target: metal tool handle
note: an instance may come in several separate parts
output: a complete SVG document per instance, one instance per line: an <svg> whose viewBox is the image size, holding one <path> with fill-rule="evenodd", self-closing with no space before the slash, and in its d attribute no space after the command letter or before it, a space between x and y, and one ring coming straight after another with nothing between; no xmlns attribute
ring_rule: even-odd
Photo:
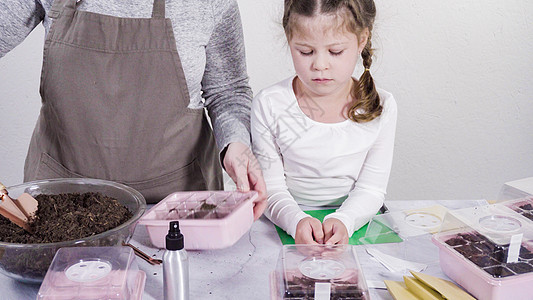
<svg viewBox="0 0 533 300"><path fill-rule="evenodd" d="M123 242L122 244L123 246L127 246L133 249L135 254L152 265L158 265L162 263L162 260L154 258L151 257L136 247L129 243L127 243Z"/></svg>

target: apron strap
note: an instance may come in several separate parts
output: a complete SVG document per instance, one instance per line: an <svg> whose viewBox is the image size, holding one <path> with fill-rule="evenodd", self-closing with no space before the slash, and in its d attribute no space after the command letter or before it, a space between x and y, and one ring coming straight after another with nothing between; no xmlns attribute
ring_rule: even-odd
<svg viewBox="0 0 533 300"><path fill-rule="evenodd" d="M152 18L165 18L165 0L154 0L153 5Z"/></svg>
<svg viewBox="0 0 533 300"><path fill-rule="evenodd" d="M76 8L77 3L82 1L83 0L76 1L78 0L55 0L53 3L52 7L49 14L49 17L55 19L59 17L63 9L66 8L70 9L75 10Z"/></svg>

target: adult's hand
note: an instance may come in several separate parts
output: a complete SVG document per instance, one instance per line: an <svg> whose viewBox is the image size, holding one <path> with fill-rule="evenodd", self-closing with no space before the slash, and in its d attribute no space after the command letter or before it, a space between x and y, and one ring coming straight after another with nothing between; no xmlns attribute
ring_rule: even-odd
<svg viewBox="0 0 533 300"><path fill-rule="evenodd" d="M245 192L252 190L258 191L258 196L254 203L254 220L257 220L263 213L267 205L266 198L266 187L259 162L253 154L249 147L242 143L238 142L234 142L229 144L224 156L223 163L226 171L235 183L238 191Z"/></svg>
<svg viewBox="0 0 533 300"><path fill-rule="evenodd" d="M297 225L295 236L295 244L323 244L324 234L321 222L317 219L312 217L306 217L299 221Z"/></svg>
<svg viewBox="0 0 533 300"><path fill-rule="evenodd" d="M324 221L322 225L325 237L325 244L331 245L336 244L348 244L349 238L347 230L345 225L339 220L335 218L331 218Z"/></svg>

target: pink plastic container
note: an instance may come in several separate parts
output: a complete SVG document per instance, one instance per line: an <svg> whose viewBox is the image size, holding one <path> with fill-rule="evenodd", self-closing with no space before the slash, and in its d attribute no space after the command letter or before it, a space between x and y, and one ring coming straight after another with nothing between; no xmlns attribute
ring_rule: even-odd
<svg viewBox="0 0 533 300"><path fill-rule="evenodd" d="M79 299L141 300L145 285L146 273L138 269L135 259L135 254L130 247L69 247L59 249L54 257L38 293L37 299L47 300Z"/></svg>
<svg viewBox="0 0 533 300"><path fill-rule="evenodd" d="M270 275L271 300L331 299L369 300L369 292L353 246L349 245L284 245L279 255L276 269Z"/></svg>
<svg viewBox="0 0 533 300"><path fill-rule="evenodd" d="M518 263L505 263L505 255L506 245L491 245L479 246L486 242L482 237L480 241L468 241L468 243L455 243L455 239L463 239L462 237L477 233L473 232L459 232L453 233L448 232L434 235L431 240L439 249L440 266L444 273L478 299L488 300L505 299L533 299L531 287L533 283L533 255L531 241L524 241L522 245ZM469 251L475 253L469 254L464 252L465 248L474 245ZM477 248L481 252L472 251ZM477 234L476 239L482 235Z"/></svg>
<svg viewBox="0 0 533 300"><path fill-rule="evenodd" d="M217 249L229 247L239 240L250 228L253 222L253 202L257 197L257 192L253 191L245 193L226 191L195 191L193 192L177 192L169 195L153 207L140 219L139 224L145 225L152 243L156 248L165 248L165 236L167 235L170 221L178 220L180 225L180 231L184 234L185 249Z"/></svg>

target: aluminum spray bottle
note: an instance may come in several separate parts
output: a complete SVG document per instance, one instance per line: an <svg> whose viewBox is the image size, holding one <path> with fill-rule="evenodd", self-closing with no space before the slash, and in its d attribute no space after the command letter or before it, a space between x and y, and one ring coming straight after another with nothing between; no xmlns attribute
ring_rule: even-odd
<svg viewBox="0 0 533 300"><path fill-rule="evenodd" d="M189 275L188 256L184 246L183 236L179 229L179 221L171 221L169 230L166 239L166 250L163 256L163 273L164 295L164 300L189 300Z"/></svg>

